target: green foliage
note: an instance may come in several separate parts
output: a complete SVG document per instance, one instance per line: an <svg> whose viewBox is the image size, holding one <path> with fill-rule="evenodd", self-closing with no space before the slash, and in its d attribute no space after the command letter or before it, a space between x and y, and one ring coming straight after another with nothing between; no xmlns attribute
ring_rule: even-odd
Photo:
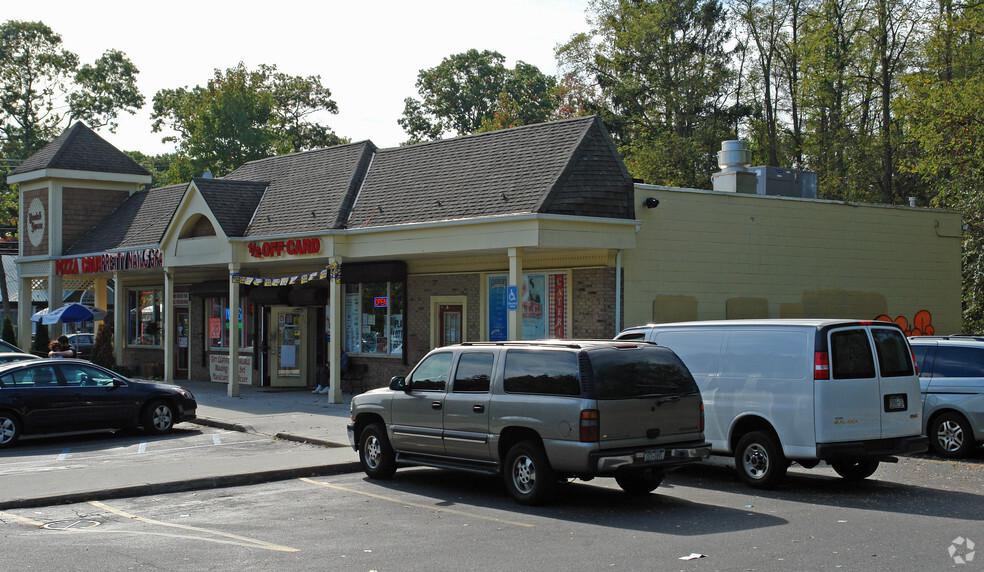
<svg viewBox="0 0 984 572"><path fill-rule="evenodd" d="M397 121L409 136L407 143L438 139L447 132L463 135L488 130L543 122L550 118L557 106L552 93L556 85L556 78L544 74L535 66L521 61L511 70L504 65L505 57L497 52L472 50L446 57L439 65L432 68L420 70L416 84L421 99L406 98L403 117Z"/></svg>
<svg viewBox="0 0 984 572"><path fill-rule="evenodd" d="M275 66L262 65L255 70L248 70L242 62L224 71L216 69L213 76L205 86L160 90L153 98L153 130L159 133L165 126L174 130L178 135L163 137L164 142L177 142L179 154L171 160L166 178L172 181L185 181L206 171L221 177L246 162L279 153L299 151L347 142L327 127L311 120L316 113L337 113L338 109L328 90L321 85L319 76L301 77L278 73Z"/></svg>
<svg viewBox="0 0 984 572"><path fill-rule="evenodd" d="M49 349L50 339L47 325L41 324L40 322L35 325L35 334L33 343L31 347L32 351L46 356Z"/></svg>
<svg viewBox="0 0 984 572"><path fill-rule="evenodd" d="M181 183L185 183L190 179L186 178L180 179L173 178L171 168L175 161L179 159L178 155L171 153L156 155L146 155L138 151L126 151L125 153L135 161L150 172L152 179L150 184L150 188L154 188Z"/></svg>
<svg viewBox="0 0 984 572"><path fill-rule="evenodd" d="M112 369L114 369L115 361L113 333L113 329L111 324L107 322L102 322L99 326L95 338L92 352L91 361L96 364Z"/></svg>
<svg viewBox="0 0 984 572"><path fill-rule="evenodd" d="M3 320L2 333L0 336L5 341L19 347L19 342L12 322L9 317L5 315Z"/></svg>
<svg viewBox="0 0 984 572"><path fill-rule="evenodd" d="M556 51L564 73L579 76L584 84L593 86L601 96L601 114L618 145L633 176L651 183L701 187L708 186L721 140L734 138L735 118L740 109L726 102L734 77L726 47L731 41L723 7L717 0L650 1L595 0L589 4L593 27L591 34L578 34Z"/></svg>

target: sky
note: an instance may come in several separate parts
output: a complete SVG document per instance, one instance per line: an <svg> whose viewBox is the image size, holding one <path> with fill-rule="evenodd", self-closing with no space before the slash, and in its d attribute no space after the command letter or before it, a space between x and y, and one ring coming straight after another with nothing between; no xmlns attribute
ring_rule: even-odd
<svg viewBox="0 0 984 572"><path fill-rule="evenodd" d="M175 143L161 143L162 133L151 132L152 97L161 89L204 85L217 69L225 70L242 61L250 70L267 63L290 75L319 75L338 105L339 113L318 118L341 136L356 141L370 139L379 147L397 146L408 137L396 121L402 116L405 97L419 97L414 83L420 70L437 66L447 56L472 49L499 51L510 68L519 60L538 66L543 73L557 75L554 49L576 33L589 30L586 17L587 0L437 0L356 2L293 0L220 2L209 0L151 3L111 0L76 1L50 0L39 2L11 2L1 11L3 20L42 21L62 37L63 47L79 55L81 63L93 63L107 48L123 51L139 69L138 84L146 102L137 115L121 114L116 134L103 129L98 133L119 149L154 154L174 151Z"/></svg>

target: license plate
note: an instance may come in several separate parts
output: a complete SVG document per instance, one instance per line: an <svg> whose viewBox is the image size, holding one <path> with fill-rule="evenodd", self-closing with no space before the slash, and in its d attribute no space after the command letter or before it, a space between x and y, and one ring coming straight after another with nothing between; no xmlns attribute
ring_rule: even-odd
<svg viewBox="0 0 984 572"><path fill-rule="evenodd" d="M663 460L665 455L665 449L649 449L644 451L644 455L643 462L653 462Z"/></svg>
<svg viewBox="0 0 984 572"><path fill-rule="evenodd" d="M886 396L887 411L901 411L907 409L906 398L905 394L895 394Z"/></svg>

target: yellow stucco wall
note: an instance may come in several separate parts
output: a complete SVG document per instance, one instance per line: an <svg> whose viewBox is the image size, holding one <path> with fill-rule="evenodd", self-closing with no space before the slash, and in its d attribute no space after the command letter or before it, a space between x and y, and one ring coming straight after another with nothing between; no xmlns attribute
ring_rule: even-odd
<svg viewBox="0 0 984 572"><path fill-rule="evenodd" d="M885 314L913 333L953 334L961 331L961 216L957 212L932 209L852 204L636 185L637 218L642 221L635 249L623 252L625 305L624 326L648 322L734 318L786 318L809 317L873 319ZM658 208L644 208L643 201L650 196L660 200Z"/></svg>

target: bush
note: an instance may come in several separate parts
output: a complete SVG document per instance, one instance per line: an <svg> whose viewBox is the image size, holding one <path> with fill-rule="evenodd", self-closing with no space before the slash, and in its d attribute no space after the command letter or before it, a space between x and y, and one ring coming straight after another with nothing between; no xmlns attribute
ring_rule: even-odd
<svg viewBox="0 0 984 572"><path fill-rule="evenodd" d="M2 332L0 336L5 341L11 344L19 347L19 345L15 331L12 322L8 316L5 316L3 321Z"/></svg>
<svg viewBox="0 0 984 572"><path fill-rule="evenodd" d="M47 325L44 325L39 322L36 326L36 330L34 342L31 347L31 350L39 355L47 356L49 351L50 339Z"/></svg>
<svg viewBox="0 0 984 572"><path fill-rule="evenodd" d="M110 369L114 369L115 361L113 339L113 327L109 322L104 322L99 325L95 338L92 352L91 361L96 364ZM122 373L116 369L117 373Z"/></svg>

